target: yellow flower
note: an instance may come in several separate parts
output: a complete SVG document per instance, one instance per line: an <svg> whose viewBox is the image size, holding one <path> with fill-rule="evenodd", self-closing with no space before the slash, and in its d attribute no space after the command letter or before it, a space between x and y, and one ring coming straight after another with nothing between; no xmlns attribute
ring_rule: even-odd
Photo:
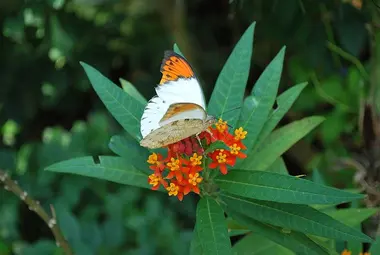
<svg viewBox="0 0 380 255"><path fill-rule="evenodd" d="M154 174L150 174L152 175L149 175L149 184L155 186L159 184L160 178L160 177Z"/></svg>
<svg viewBox="0 0 380 255"><path fill-rule="evenodd" d="M174 183L170 183L170 186L165 189L168 191L169 196L177 196L179 190L179 186L175 185Z"/></svg>
<svg viewBox="0 0 380 255"><path fill-rule="evenodd" d="M189 178L188 182L194 186L195 186L199 183L202 182L203 178L201 177L200 177L199 173L195 173L193 176L193 174L189 174Z"/></svg>
<svg viewBox="0 0 380 255"><path fill-rule="evenodd" d="M227 158L227 154L223 153L224 151L224 149L220 149L220 151L216 157L216 158L219 164L220 163L225 163L227 161L226 156Z"/></svg>
<svg viewBox="0 0 380 255"><path fill-rule="evenodd" d="M241 151L241 147L239 147L235 142L232 146L230 146L231 151L229 152L234 155L240 154L239 153L240 149Z"/></svg>
<svg viewBox="0 0 380 255"><path fill-rule="evenodd" d="M234 133L235 133L235 140L237 140L237 141L245 139L247 134L247 131L243 131L245 130L241 127L237 129L236 129Z"/></svg>
<svg viewBox="0 0 380 255"><path fill-rule="evenodd" d="M346 249L344 249L341 254L342 255L351 255L351 251L349 251Z"/></svg>
<svg viewBox="0 0 380 255"><path fill-rule="evenodd" d="M152 153L148 158L147 162L150 164L157 164L158 160L158 155L156 153Z"/></svg>
<svg viewBox="0 0 380 255"><path fill-rule="evenodd" d="M176 159L172 157L171 160L171 162L169 162L168 161L167 166L170 170L171 171L176 171L180 169L180 163L179 159Z"/></svg>
<svg viewBox="0 0 380 255"><path fill-rule="evenodd" d="M198 157L197 153L194 153L192 157L190 157L191 164L192 166L201 165L201 161L203 157L201 155L199 156Z"/></svg>
<svg viewBox="0 0 380 255"><path fill-rule="evenodd" d="M227 122L222 120L223 119L219 119L217 123L215 125L217 129L220 133L223 133L227 128Z"/></svg>

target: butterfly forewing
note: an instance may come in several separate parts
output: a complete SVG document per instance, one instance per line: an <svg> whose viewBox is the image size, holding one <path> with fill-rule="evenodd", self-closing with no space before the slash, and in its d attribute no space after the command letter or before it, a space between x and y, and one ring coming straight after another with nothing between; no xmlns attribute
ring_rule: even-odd
<svg viewBox="0 0 380 255"><path fill-rule="evenodd" d="M178 141L201 132L207 128L207 115L205 109L205 102L203 92L197 79L194 74L193 70L187 61L181 56L171 51L167 51L164 58L161 66L162 78L156 89L157 96L154 96L148 103L141 119L141 131L143 138L140 143L142 146L150 148L159 148Z"/></svg>

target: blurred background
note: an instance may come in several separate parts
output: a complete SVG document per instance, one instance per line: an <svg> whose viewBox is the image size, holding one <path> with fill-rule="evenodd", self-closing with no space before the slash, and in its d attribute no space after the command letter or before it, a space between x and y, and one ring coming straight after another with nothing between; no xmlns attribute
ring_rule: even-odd
<svg viewBox="0 0 380 255"><path fill-rule="evenodd" d="M288 46L279 93L304 80L310 83L280 125L311 115L322 115L327 118L325 122L284 155L286 164L291 175L308 174L315 170L328 185L343 188L359 187L370 195L363 207L379 206L379 196L370 192L368 188L377 184L380 175L378 160L378 129L380 65L380 2L368 0L286 0L225 0L217 1L191 0L2 0L0 5L0 169L7 170L22 188L38 200L48 210L50 204L54 204L65 233L77 254L187 254L195 220L196 196L187 196L182 203L164 194L84 177L44 172L43 168L57 161L85 155L113 155L108 146L110 137L123 131L110 115L92 88L78 61L83 61L93 66L120 86L119 77L135 85L145 97L150 98L161 75L159 70L164 51L172 48L175 41L194 67L208 99L211 93L219 72L238 39L252 22L256 20L254 50L247 92L251 89L261 73L283 45ZM0 189L0 254L56 254L55 242L48 227L13 194ZM373 223L365 232L371 234Z"/></svg>

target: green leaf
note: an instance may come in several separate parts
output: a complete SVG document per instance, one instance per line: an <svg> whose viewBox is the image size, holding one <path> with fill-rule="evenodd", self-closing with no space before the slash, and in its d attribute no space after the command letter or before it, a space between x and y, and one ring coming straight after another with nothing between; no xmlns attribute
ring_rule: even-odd
<svg viewBox="0 0 380 255"><path fill-rule="evenodd" d="M228 175L219 176L215 178L215 181L219 186L223 190L233 194L245 197L263 200L278 202L300 204L322 204L341 203L363 198L363 195L346 192L338 189L317 184L310 181L295 177L286 175L262 171L247 171L234 169L229 172Z"/></svg>
<svg viewBox="0 0 380 255"><path fill-rule="evenodd" d="M134 98L138 101L145 107L146 103L147 105L147 101L144 97L136 88L133 84L128 81L125 80L121 78L119 80L121 84L123 89L126 93Z"/></svg>
<svg viewBox="0 0 380 255"><path fill-rule="evenodd" d="M234 219L250 228L254 234L257 234L265 237L293 251L298 254L312 255L313 254L318 255L329 254L326 249L320 246L314 242L308 237L304 234L296 231L286 231L280 228L254 220L244 215L234 211L227 211Z"/></svg>
<svg viewBox="0 0 380 255"><path fill-rule="evenodd" d="M233 255L244 255L248 254L253 255L272 255L276 254L287 255L294 255L294 253L288 249L264 237L259 234L249 234L237 242L233 247Z"/></svg>
<svg viewBox="0 0 380 255"><path fill-rule="evenodd" d="M205 155L216 150L217 149L223 149L230 150L230 148L222 141L218 141L211 143L209 147L206 149L204 153Z"/></svg>
<svg viewBox="0 0 380 255"><path fill-rule="evenodd" d="M231 126L235 126L239 116L236 112L231 110L238 107L241 107L246 85L249 75L253 44L253 38L255 23L250 25L234 48L231 54L226 62L217 79L208 107L208 111L210 115L218 116L229 123Z"/></svg>
<svg viewBox="0 0 380 255"><path fill-rule="evenodd" d="M142 115L144 109L144 105L139 102L138 100L124 92L122 89L113 83L99 72L88 64L81 62L81 66L82 65L94 89L109 111L127 132L138 141L142 140L141 139L140 128L140 119Z"/></svg>
<svg viewBox="0 0 380 255"><path fill-rule="evenodd" d="M307 82L305 82L294 86L287 90L283 93L277 98L277 108L269 114L269 116L262 129L259 135L258 142L254 144L258 147L267 137L274 129L280 121L285 115L289 110L298 97L302 91L307 85Z"/></svg>
<svg viewBox="0 0 380 255"><path fill-rule="evenodd" d="M257 81L252 91L250 96L245 99L241 116L239 121L239 125L249 132L244 142L247 147L247 153L251 150L258 139L258 137L264 126L271 111L277 95L277 92L280 80L285 52L285 48L284 46L276 56L266 68Z"/></svg>
<svg viewBox="0 0 380 255"><path fill-rule="evenodd" d="M193 235L190 246L190 255L200 255L204 254L202 247L197 230L197 226L195 226L193 231Z"/></svg>
<svg viewBox="0 0 380 255"><path fill-rule="evenodd" d="M138 169L143 171L149 169L148 166L147 160L149 156L149 152L141 147L136 141L126 134L124 135L115 135L111 137L109 144L109 148L115 153L120 156L124 158L134 166Z"/></svg>
<svg viewBox="0 0 380 255"><path fill-rule="evenodd" d="M99 162L94 161L93 157L85 157L75 158L64 161L59 162L55 164L48 166L45 170L56 172L68 173L75 174L92 177L129 185L147 188L151 188L148 184L147 175L136 169L126 160L120 157L108 156L99 156Z"/></svg>
<svg viewBox="0 0 380 255"><path fill-rule="evenodd" d="M325 185L326 183L321 173L318 169L314 169L312 173L312 181L318 184Z"/></svg>
<svg viewBox="0 0 380 255"><path fill-rule="evenodd" d="M351 240L370 241L371 239L364 234L335 220L329 216L317 210L305 205L287 204L267 201L263 201L252 199L248 199L226 193L222 193L221 196L222 200L232 209L256 220L277 226L302 232L325 237L346 241Z"/></svg>
<svg viewBox="0 0 380 255"><path fill-rule="evenodd" d="M376 240L374 243L373 242L369 251L371 255L380 255L380 236L379 234L376 238Z"/></svg>
<svg viewBox="0 0 380 255"><path fill-rule="evenodd" d="M173 48L174 52L184 57L184 56L179 47L176 42L175 44L174 42Z"/></svg>
<svg viewBox="0 0 380 255"><path fill-rule="evenodd" d="M22 254L25 255L31 255L50 254L55 254L57 251L57 246L53 241L47 240L42 240L39 240L35 243L31 245L26 247L22 250ZM3 254L9 254L7 253L0 253Z"/></svg>
<svg viewBox="0 0 380 255"><path fill-rule="evenodd" d="M202 198L198 203L196 217L196 227L199 240L201 244L203 250L205 254L219 254L217 255L226 254L231 255L231 247L230 240L228 235L227 226L223 210L215 200L208 196Z"/></svg>
<svg viewBox="0 0 380 255"><path fill-rule="evenodd" d="M359 225L364 221L379 211L379 209L377 208L345 208L347 209L342 209L331 211L326 211L326 215L327 214L333 218L349 226L353 227Z"/></svg>
<svg viewBox="0 0 380 255"><path fill-rule="evenodd" d="M323 121L324 119L323 117L313 116L291 123L276 130L264 141L262 146L255 152L250 153L248 157L244 162L240 168L247 170L263 170L267 168L280 156L285 152L293 145Z"/></svg>
<svg viewBox="0 0 380 255"><path fill-rule="evenodd" d="M280 157L274 161L272 165L265 169L265 171L270 172L282 174L287 175L289 175L284 161L282 157Z"/></svg>

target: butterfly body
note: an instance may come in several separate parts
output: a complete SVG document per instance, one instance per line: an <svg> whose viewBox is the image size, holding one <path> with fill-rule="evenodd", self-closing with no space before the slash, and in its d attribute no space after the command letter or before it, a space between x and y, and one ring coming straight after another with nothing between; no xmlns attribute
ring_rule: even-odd
<svg viewBox="0 0 380 255"><path fill-rule="evenodd" d="M159 85L156 88L157 95L152 98L148 103L141 119L141 133L143 137L139 145L150 148L159 148L177 142L186 138L200 133L216 122L215 118L207 114L205 108L205 102L202 90L198 81L191 67L183 57L171 51L167 51L161 67L161 71L163 75Z"/></svg>

